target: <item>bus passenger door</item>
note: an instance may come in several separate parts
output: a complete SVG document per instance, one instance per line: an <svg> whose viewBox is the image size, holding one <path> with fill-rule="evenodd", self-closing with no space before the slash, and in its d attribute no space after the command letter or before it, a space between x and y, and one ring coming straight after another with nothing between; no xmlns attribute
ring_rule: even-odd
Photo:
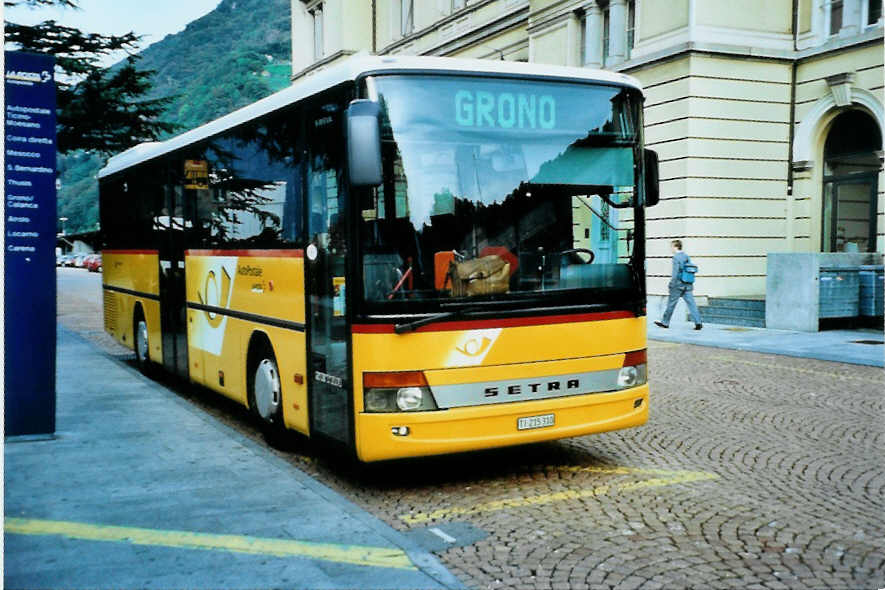
<svg viewBox="0 0 885 590"><path fill-rule="evenodd" d="M344 188L341 182L342 157L341 108L336 104L325 104L308 116L309 160L307 167L308 223L309 242L305 251L307 280L309 394L310 431L347 444L352 440L352 421L351 384L348 375L348 332L346 322L346 293L347 221Z"/></svg>
<svg viewBox="0 0 885 590"><path fill-rule="evenodd" d="M166 238L160 248L160 305L163 341L163 364L168 371L186 378L189 374L188 368L186 324L186 294L184 261L185 219L183 212L183 190L179 187L168 184L165 188L165 206L157 221L165 227Z"/></svg>

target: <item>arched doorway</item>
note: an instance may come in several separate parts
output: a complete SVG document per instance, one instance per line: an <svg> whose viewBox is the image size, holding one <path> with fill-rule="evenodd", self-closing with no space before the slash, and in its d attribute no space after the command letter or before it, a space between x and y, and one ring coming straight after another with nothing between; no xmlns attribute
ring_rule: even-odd
<svg viewBox="0 0 885 590"><path fill-rule="evenodd" d="M860 110L849 110L834 118L824 146L822 238L821 249L825 252L874 252L876 247L876 232L878 176L880 165L878 150L882 149L881 132L874 118Z"/></svg>

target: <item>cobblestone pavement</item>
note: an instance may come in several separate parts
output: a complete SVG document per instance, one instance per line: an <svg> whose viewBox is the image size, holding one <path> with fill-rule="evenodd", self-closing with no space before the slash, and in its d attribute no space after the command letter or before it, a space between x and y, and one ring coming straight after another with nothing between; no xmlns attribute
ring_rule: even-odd
<svg viewBox="0 0 885 590"><path fill-rule="evenodd" d="M398 529L440 542L439 557L464 583L475 588L884 588L885 578L885 373L877 368L650 341L651 420L642 428L519 448L388 464L359 472L298 440L287 451L272 450ZM59 273L59 320L103 345L111 354L127 355L102 339L98 279L91 282L92 295L77 294L86 281L70 279L79 271L65 269ZM244 411L209 391L177 385L176 392L254 438L260 438Z"/></svg>

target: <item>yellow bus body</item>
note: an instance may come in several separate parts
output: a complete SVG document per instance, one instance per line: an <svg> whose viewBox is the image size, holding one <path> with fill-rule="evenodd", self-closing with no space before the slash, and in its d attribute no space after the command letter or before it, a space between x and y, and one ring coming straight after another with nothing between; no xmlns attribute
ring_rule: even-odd
<svg viewBox="0 0 885 590"><path fill-rule="evenodd" d="M102 256L102 271L105 330L121 344L134 350L134 328L133 319L137 305L141 306L148 329L150 346L149 353L151 361L161 364L163 359L159 293L159 260L157 251L143 250L104 250Z"/></svg>
<svg viewBox="0 0 885 590"><path fill-rule="evenodd" d="M363 373L422 371L430 387L460 384L477 384L477 397L482 395L480 384L527 378L542 378L622 368L626 352L646 348L646 318L628 317L587 321L566 321L560 315L548 325L543 318L533 318L534 325L495 327L493 320L478 328L447 329L444 323L406 334L361 332L356 326L352 338L355 451L360 460L371 461L449 453L545 441L638 426L648 420L648 384L624 390L516 402L498 401L473 405L425 412L371 413L364 411ZM265 337L273 349L280 373L284 426L310 435L305 319L304 261L300 251L189 251L185 257L187 312L188 373L191 380L247 406L247 374L249 343L255 336ZM105 327L121 344L133 349L133 322L136 306L141 305L148 326L151 361L163 363L159 296L159 263L156 251L106 251L104 255ZM553 426L518 431L518 418L554 414ZM408 436L394 435L394 430L408 426Z"/></svg>
<svg viewBox="0 0 885 590"><path fill-rule="evenodd" d="M307 435L309 431L307 399L304 277L304 261L299 250L258 251L190 251L185 255L189 373L192 380L247 406L247 356L250 340L259 333L271 343L281 378L284 425ZM238 317L195 307L204 306L235 313ZM294 381L299 374L301 383ZM301 331L292 328L301 325Z"/></svg>

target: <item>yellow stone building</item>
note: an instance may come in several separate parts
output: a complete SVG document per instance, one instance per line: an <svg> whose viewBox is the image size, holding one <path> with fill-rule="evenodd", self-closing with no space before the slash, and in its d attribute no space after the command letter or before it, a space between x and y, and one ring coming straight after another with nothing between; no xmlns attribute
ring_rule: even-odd
<svg viewBox="0 0 885 590"><path fill-rule="evenodd" d="M483 0L292 0L293 76L296 80L353 53L432 55L509 60L611 69L640 79L646 91L645 132L647 146L660 153L663 202L648 212L648 272L649 314L655 316L670 275L670 239L681 238L700 271L695 294L703 304L707 297L766 294L766 254L774 252L883 252L885 245L885 202L883 195L883 31L882 0Z"/></svg>

